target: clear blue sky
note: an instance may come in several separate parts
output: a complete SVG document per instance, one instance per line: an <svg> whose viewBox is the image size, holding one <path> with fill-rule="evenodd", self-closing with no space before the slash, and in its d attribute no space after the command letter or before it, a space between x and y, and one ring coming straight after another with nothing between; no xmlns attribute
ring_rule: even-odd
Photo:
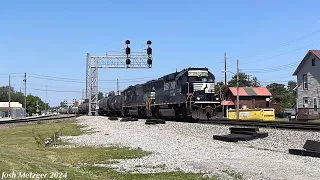
<svg viewBox="0 0 320 180"><path fill-rule="evenodd" d="M64 98L70 101L74 98L78 99L82 96L81 92L85 87L86 52L90 52L93 55L105 55L106 51L120 51L122 47L121 43L127 39L131 40L132 51L142 51L142 43L149 39L153 42L154 69L99 69L99 83L99 90L105 93L112 90L116 90L116 79L120 80L120 89L124 89L129 85L135 84L173 72L176 68L197 67L207 66L216 76L217 80L223 80L223 58L226 51L228 58L228 70L235 72L236 57L240 59L240 70L255 76L266 85L270 82L282 82L288 80L296 80L292 74L298 63L309 49L320 49L320 23L319 10L320 2L315 0L307 3L302 1L247 1L183 1L177 0L149 1L143 0L127 1L119 0L99 1L95 0L85 1L76 0L64 1L60 0L52 1L31 0L27 1L8 0L1 2L0 11L0 46L1 60L0 85L8 85L8 73L22 73L12 75L12 85L18 90L23 89L23 73L27 71L27 94L31 93L45 99L45 85L49 86L47 96L51 106L58 105ZM64 78L78 79L77 81L69 82L59 81ZM55 91L76 91L74 92L53 92ZM233 75L228 73L228 80ZM50 78L45 76L52 76L57 78Z"/></svg>

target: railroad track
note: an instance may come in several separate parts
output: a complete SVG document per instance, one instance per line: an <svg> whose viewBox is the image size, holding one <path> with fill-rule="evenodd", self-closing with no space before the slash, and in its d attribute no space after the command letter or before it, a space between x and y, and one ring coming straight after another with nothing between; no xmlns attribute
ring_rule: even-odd
<svg viewBox="0 0 320 180"><path fill-rule="evenodd" d="M251 120L240 120L220 119L214 119L212 120L200 120L199 123L206 124L215 124L224 125L222 124L229 125L249 126L266 127L279 128L288 129L307 130L320 131L320 123L312 122L289 121L271 121Z"/></svg>
<svg viewBox="0 0 320 180"><path fill-rule="evenodd" d="M67 118L77 117L80 115L70 114L68 115L55 115L43 116L33 117L17 119L8 120L0 121L0 124L12 124L16 123L31 122L37 121L54 120L64 119Z"/></svg>

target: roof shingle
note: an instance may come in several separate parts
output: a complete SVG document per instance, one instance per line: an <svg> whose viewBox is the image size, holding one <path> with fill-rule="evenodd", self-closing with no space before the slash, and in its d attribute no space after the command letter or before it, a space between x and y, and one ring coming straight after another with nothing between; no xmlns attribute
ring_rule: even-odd
<svg viewBox="0 0 320 180"><path fill-rule="evenodd" d="M272 96L272 95L269 90L265 87L239 87L239 96ZM237 96L237 92L236 87L229 87L229 89L234 96Z"/></svg>

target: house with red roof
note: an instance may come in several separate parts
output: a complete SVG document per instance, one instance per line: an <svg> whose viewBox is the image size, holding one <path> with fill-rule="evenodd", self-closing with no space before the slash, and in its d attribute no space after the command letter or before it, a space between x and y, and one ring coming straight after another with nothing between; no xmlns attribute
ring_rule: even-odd
<svg viewBox="0 0 320 180"><path fill-rule="evenodd" d="M264 108L268 108L269 106L269 102L272 95L269 90L265 87L239 87L239 109L247 109ZM226 100L222 101L222 105L224 105L227 109L231 108L235 110L237 101L236 102L237 96L237 88L235 87L229 87L226 93Z"/></svg>
<svg viewBox="0 0 320 180"><path fill-rule="evenodd" d="M298 119L302 120L319 119L320 117L320 111L319 107L320 103L320 50L309 50L304 57L292 75L297 76L297 85L296 89L297 93L297 99Z"/></svg>

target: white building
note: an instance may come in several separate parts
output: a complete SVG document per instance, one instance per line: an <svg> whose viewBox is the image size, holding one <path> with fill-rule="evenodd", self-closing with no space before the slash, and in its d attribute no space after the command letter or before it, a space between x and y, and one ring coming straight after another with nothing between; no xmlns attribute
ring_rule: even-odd
<svg viewBox="0 0 320 180"><path fill-rule="evenodd" d="M10 102L11 116L13 118L20 118L25 116L24 113L24 108L22 108L22 104L18 102ZM0 118L8 117L9 115L9 102L0 102Z"/></svg>

